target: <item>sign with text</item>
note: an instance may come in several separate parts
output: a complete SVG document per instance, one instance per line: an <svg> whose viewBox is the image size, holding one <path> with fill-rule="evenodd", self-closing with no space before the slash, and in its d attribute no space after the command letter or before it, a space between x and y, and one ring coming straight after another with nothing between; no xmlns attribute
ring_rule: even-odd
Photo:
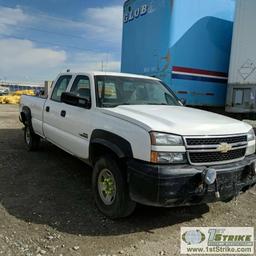
<svg viewBox="0 0 256 256"><path fill-rule="evenodd" d="M181 235L180 239L181 243L181 254L230 254L243 255L254 254L254 227L181 227Z"/></svg>

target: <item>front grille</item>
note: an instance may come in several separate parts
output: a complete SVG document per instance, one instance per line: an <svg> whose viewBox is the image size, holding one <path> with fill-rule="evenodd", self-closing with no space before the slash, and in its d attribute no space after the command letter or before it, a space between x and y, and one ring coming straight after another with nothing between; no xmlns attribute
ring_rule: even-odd
<svg viewBox="0 0 256 256"><path fill-rule="evenodd" d="M222 143L226 143L230 144L242 142L247 142L247 136L245 135L241 135L243 136L225 137L216 137L210 138L212 137L202 138L188 138L187 137L186 142L188 146L213 145L217 145Z"/></svg>
<svg viewBox="0 0 256 256"><path fill-rule="evenodd" d="M205 165L214 163L215 164L221 164L228 161L235 161L244 157L246 152L247 142L247 137L246 133L241 135L227 136L221 136L189 137L185 137L186 147L188 153L188 157L191 164L200 165ZM227 146L227 152L225 152L225 146Z"/></svg>
<svg viewBox="0 0 256 256"><path fill-rule="evenodd" d="M238 149L230 151L226 153L216 152L189 152L189 156L191 163L208 163L221 162L228 161L236 159L240 159L244 157L246 150L246 148L241 148L243 149Z"/></svg>

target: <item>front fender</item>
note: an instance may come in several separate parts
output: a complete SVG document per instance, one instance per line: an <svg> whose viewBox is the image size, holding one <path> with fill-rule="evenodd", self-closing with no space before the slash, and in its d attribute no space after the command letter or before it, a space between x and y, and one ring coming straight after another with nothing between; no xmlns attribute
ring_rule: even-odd
<svg viewBox="0 0 256 256"><path fill-rule="evenodd" d="M120 158L133 158L133 155L132 148L129 142L123 138L113 133L107 131L96 129L98 130L94 130L91 136L90 143L90 159L91 157L91 150L92 146L96 144L101 145L108 148L112 151Z"/></svg>

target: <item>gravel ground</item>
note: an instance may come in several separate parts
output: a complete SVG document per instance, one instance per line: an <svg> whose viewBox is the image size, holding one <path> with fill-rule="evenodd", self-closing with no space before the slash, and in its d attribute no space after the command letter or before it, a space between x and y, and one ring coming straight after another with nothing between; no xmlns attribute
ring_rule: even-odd
<svg viewBox="0 0 256 256"><path fill-rule="evenodd" d="M102 216L96 209L92 200L91 184L91 169L82 162L45 141L39 151L32 154L26 151L23 142L23 134L22 127L18 120L18 106L0 105L0 255L28 256L57 255L93 255L180 255L179 246L180 226L256 226L256 190L254 189L242 195L229 203L218 203L207 205L167 209L139 206L131 217L120 221L111 221Z"/></svg>

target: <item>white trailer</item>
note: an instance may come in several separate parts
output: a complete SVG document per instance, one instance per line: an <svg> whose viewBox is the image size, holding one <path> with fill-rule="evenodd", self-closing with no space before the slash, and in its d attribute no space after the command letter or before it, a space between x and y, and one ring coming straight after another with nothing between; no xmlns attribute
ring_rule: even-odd
<svg viewBox="0 0 256 256"><path fill-rule="evenodd" d="M230 63L226 107L226 111L236 113L256 113L256 14L256 0L237 0L236 12L235 16Z"/></svg>

